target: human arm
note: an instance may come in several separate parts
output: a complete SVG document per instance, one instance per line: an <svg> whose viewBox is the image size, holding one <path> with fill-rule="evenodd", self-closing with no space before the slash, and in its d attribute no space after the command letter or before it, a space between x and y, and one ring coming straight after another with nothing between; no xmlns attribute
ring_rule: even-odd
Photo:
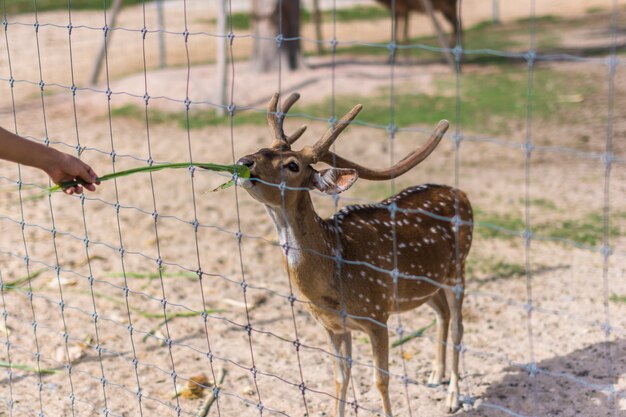
<svg viewBox="0 0 626 417"><path fill-rule="evenodd" d="M94 191L98 183L96 174L90 166L73 156L50 147L20 137L0 127L0 158L21 164L41 169L48 174L53 182L57 184L68 181L79 180L82 184L63 189L67 194L82 193L83 187L90 191Z"/></svg>

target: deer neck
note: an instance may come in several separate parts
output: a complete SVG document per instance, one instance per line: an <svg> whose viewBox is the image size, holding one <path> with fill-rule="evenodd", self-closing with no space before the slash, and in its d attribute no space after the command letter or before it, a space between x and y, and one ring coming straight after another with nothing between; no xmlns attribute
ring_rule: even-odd
<svg viewBox="0 0 626 417"><path fill-rule="evenodd" d="M329 236L329 231L325 221L319 217L315 211L309 193L303 193L302 197L297 199L296 203L290 207L278 207L266 206L267 210L275 225L278 233L281 246L286 257L287 265L293 271L297 271L325 261L328 257L334 255L335 240Z"/></svg>

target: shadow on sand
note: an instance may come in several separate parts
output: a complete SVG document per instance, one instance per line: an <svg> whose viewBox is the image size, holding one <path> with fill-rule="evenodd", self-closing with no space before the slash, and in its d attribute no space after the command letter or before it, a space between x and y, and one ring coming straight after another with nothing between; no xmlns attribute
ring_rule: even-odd
<svg viewBox="0 0 626 417"><path fill-rule="evenodd" d="M562 356L558 356L538 362L534 388L529 370L518 367L511 367L505 370L508 374L498 382L491 383L484 393L477 400L473 410L459 415L488 417L505 416L533 416L558 417L573 416L586 417L625 416L624 403L626 399L626 339L608 343L597 343ZM610 384L615 384L615 396L610 395Z"/></svg>

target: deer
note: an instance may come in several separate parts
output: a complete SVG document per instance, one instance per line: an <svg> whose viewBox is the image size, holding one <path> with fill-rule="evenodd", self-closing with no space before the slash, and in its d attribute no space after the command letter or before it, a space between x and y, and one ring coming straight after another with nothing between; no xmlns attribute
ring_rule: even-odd
<svg viewBox="0 0 626 417"><path fill-rule="evenodd" d="M396 41L400 40L398 36L400 30L400 26L402 27L403 43L407 44L409 40L409 12L414 11L420 13L427 13L424 0L375 0L379 3L387 7L391 13L395 13L395 22L394 33ZM460 25L457 9L457 4L459 0L430 0L433 11L440 11L453 29L453 36L449 42L450 48L453 48L462 34L462 29Z"/></svg>
<svg viewBox="0 0 626 417"><path fill-rule="evenodd" d="M249 167L250 177L235 180L251 197L264 205L277 230L288 273L300 301L304 301L311 314L327 332L334 358L335 390L335 417L343 417L351 371L351 332L360 330L369 336L374 364L374 382L382 400L384 415L393 416L389 392L389 338L387 324L390 315L414 309L423 304L430 306L436 314L436 351L428 385L441 384L445 374L448 327L453 341L452 363L447 402L449 412L460 408L459 379L459 356L463 335L462 310L465 260L472 242L472 208L466 195L460 190L446 186L428 184L411 187L377 204L347 206L328 219L321 219L315 211L310 193L314 190L333 196L350 188L358 178L375 181L390 180L403 174L421 162L438 146L450 123L442 120L426 143L390 168L380 170L364 167L340 156L330 150L331 145L363 108L358 104L334 125L313 145L295 151L291 147L307 128L303 126L287 137L283 127L285 115L300 96L296 92L287 98L278 111L279 94L275 93L268 104L267 119L273 135L271 145L239 159L236 163ZM318 171L312 166L324 162L332 167Z"/></svg>

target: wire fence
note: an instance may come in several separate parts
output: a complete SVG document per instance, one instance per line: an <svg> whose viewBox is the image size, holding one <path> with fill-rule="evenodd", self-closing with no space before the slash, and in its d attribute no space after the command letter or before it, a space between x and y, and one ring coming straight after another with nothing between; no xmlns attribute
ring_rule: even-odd
<svg viewBox="0 0 626 417"><path fill-rule="evenodd" d="M4 344L0 415L142 415L331 415L337 397L331 366L337 360L345 362L354 372L345 404L349 415L382 415L382 404L368 376L381 370L372 360L369 343L355 337L355 353L346 357L328 347L321 326L306 313L309 308L327 309L301 296L291 272L279 272L283 253L298 249L335 264L338 277L343 269L358 267L391 276L399 311L398 282L429 283L452 291L463 287L457 251L454 286L398 270L396 226L389 232L394 246L391 268L367 259L348 259L277 241L269 218L237 186L220 196L204 191L225 178L190 167L187 173L113 181L92 194L71 197L47 193L40 176L22 167L2 166L0 172L1 208L0 283L3 311L1 337ZM483 202L480 189L495 183L481 176L481 153L522 157L509 165L521 175L504 206L519 205L521 222L502 222L503 216L475 218L475 244L523 261L514 284L495 277L491 285L478 283L470 270L465 282L466 334L461 344L443 343L461 353L461 401L466 415L546 416L585 413L619 416L626 402L623 303L626 252L621 246L621 195L625 159L616 138L623 134L623 116L618 105L623 31L618 22L624 7L616 0L605 2L609 42L594 56L547 50L537 40L537 0L530 0L523 33L529 44L518 50L453 47L452 106L445 109L453 125L440 171L432 173ZM367 158L378 165L394 165L412 145L403 139L431 133L427 125L404 122L406 77L432 65L436 71L450 71L437 62L402 62L403 52L422 51L438 54L445 50L420 41L401 45L394 37L393 24L361 41L346 34L337 12L348 3L325 2L327 41L309 37L260 37L232 26L238 11L227 1L227 34L195 29L214 23L198 13L205 6L191 1L146 2L123 10L119 25L113 24L107 2L99 13L74 10L71 0L61 12L38 12L35 0L32 14L11 14L5 0L3 18L5 60L0 66L2 124L24 137L77 155L116 172L128 166L217 158L233 164L244 154L269 145L266 128L238 122L247 115L265 115L266 109L248 90L262 89L265 82L282 94L301 84L280 59L272 78L255 78L244 65L253 40L277 45L299 39L305 49L321 43L330 51L303 71L321 76L326 101L318 108L286 114L287 123L304 120L320 131L337 123L346 93L342 49L361 47L381 62L348 57L349 65L365 72L370 66L385 88L387 123L354 120L349 147L362 146ZM425 383L438 339L430 333L427 309L395 315L388 323L347 312L344 282L339 278L339 308L330 311L347 322L367 322L386 329L399 349L391 349L390 390L395 415L443 415L447 388ZM553 64L582 66L602 88L605 105L592 121L594 132L603 131L604 142L587 148L536 137L546 118L536 115L538 67ZM543 164L561 159L572 162L571 178L588 180L582 186L601 209L595 240L546 231L535 191L550 187ZM474 71L495 74L503 64L523 68L524 99L519 105L522 134L465 127L468 102L462 98ZM364 186L346 197L314 195L315 203L333 215L335 238L340 244L340 221L345 203L385 208L394 224L395 216L413 215L454 224L458 242L458 198L455 216L443 216L433 209L403 209L391 201L380 203ZM191 74L212 59L200 50L219 39L227 42L228 88L226 104L212 97L213 88L197 84ZM164 37L179 69L153 82L156 66L155 40ZM86 81L85 38L91 50L103 47L103 81L92 86ZM228 115L196 134L197 113L222 109ZM153 18L157 5L172 13L170 26L154 29ZM556 258L575 266L542 268L544 260ZM406 184L392 179L384 194L397 194ZM284 211L288 186L255 180L281 190ZM134 38L133 60L119 45L129 45ZM401 340L416 333L420 348ZM121 27L129 13L141 23ZM502 20L503 4L488 2ZM27 30L33 43L26 49L21 37ZM161 85L178 82L173 95ZM116 43L115 33L133 35ZM500 60L486 63L471 59L487 57ZM177 109L176 119L168 118L167 109ZM389 64L377 51L388 51Z"/></svg>

